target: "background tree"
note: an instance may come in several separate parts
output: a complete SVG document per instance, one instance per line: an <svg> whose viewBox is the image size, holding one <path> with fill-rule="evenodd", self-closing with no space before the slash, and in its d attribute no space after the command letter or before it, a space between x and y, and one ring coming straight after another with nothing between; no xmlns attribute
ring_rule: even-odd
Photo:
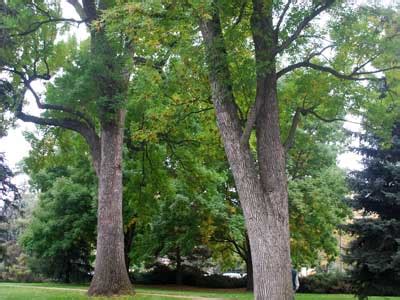
<svg viewBox="0 0 400 300"><path fill-rule="evenodd" d="M29 261L31 269L37 274L41 274L45 277L63 281L67 283L84 281L89 279L89 274L92 270L93 255L95 240L96 209L97 205L95 193L96 184L95 175L91 169L89 155L82 155L87 147L80 138L76 139L76 135L69 132L48 131L42 139L38 139L31 135L30 140L33 148L30 152L30 156L25 160L25 172L30 175L32 188L37 192L39 198L34 209L30 222L20 239L26 253L30 255Z"/></svg>
<svg viewBox="0 0 400 300"><path fill-rule="evenodd" d="M8 254L10 249L10 245L15 243L17 236L17 232L13 225L16 219L22 214L23 208L23 204L20 192L16 185L12 181L14 174L6 164L6 162L3 153L0 153L0 269L1 273L8 271L8 267L12 264L9 260L13 260Z"/></svg>
<svg viewBox="0 0 400 300"><path fill-rule="evenodd" d="M380 294L398 294L399 256L399 240L400 231L398 214L399 202L398 192L399 188L399 130L398 117L400 112L398 79L400 74L397 70L385 72L385 81L380 84L377 91L371 95L378 100L368 104L367 109L363 114L365 125L360 135L361 145L354 150L363 155L364 170L351 174L350 181L356 194L350 201L358 216L352 223L344 228L355 237L345 258L352 265L351 274L356 293L360 299L364 299L371 295ZM385 34L392 37L383 56L379 58L378 63L392 62L397 64L399 60L398 47L394 46L400 42L397 35L399 16L398 12L384 10L380 12L383 17L390 18L394 22L387 24Z"/></svg>
<svg viewBox="0 0 400 300"><path fill-rule="evenodd" d="M400 125L396 123L392 132L392 139L388 147L382 146L383 139L368 131L363 137L364 144L356 150L364 156L364 170L353 173L351 177L352 185L356 193L350 203L362 216L354 219L353 223L344 228L356 238L351 242L348 253L345 257L346 261L352 265L350 272L355 290L360 299L365 299L371 295L397 295L399 291L399 277L400 271L399 250L400 225L399 214L400 207L399 190L400 186L399 175L400 145L399 141L400 133Z"/></svg>

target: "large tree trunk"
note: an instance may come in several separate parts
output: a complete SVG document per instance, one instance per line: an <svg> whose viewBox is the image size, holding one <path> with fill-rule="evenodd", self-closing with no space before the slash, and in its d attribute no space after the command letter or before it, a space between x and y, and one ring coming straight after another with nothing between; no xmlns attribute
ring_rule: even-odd
<svg viewBox="0 0 400 300"><path fill-rule="evenodd" d="M217 13L214 13L212 19L202 20L200 26L206 46L206 57L210 72L210 81L213 101L216 112L218 125L224 145L225 150L235 181L236 186L244 213L250 244L253 266L255 300L292 300L293 294L291 285L289 237L288 232L288 220L286 179L282 180L282 168L284 164L281 159L282 146L276 146L280 144L279 131L277 136L275 128L279 128L279 123L274 125L270 134L271 128L267 128L263 125L257 132L257 136L271 143L270 148L266 148L264 141L260 150L267 150L273 152L264 154L263 158L268 157L268 167L272 164L272 168L266 170L268 175L277 186L264 185L266 181L260 176L265 174L259 172L248 143L241 143L242 129L238 116L231 85L231 80L219 17ZM262 98L264 113L266 109L274 105L270 98ZM269 116L264 116L276 121L276 110Z"/></svg>
<svg viewBox="0 0 400 300"><path fill-rule="evenodd" d="M99 189L97 237L96 257L94 274L89 291L89 295L105 295L128 294L132 293L133 291L126 269L124 253L124 241L122 215L122 153L123 139L124 111L121 110L117 121L110 121L102 125L101 144L101 158L99 184Z"/></svg>

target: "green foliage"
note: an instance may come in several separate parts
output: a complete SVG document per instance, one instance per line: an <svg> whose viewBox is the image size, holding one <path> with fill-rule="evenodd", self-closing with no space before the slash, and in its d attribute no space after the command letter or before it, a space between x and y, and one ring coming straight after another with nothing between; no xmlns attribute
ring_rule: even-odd
<svg viewBox="0 0 400 300"><path fill-rule="evenodd" d="M291 239L291 252L293 264L298 267L303 266L315 266L325 258L321 255L321 251L328 261L333 260L338 254L337 238L335 234L337 231L337 226L343 222L350 214L350 210L343 201L347 191L344 172L336 167L331 167L322 170L317 174L312 177L306 177L289 181L289 200Z"/></svg>
<svg viewBox="0 0 400 300"><path fill-rule="evenodd" d="M31 151L31 155L26 161L26 169L31 175L32 185L36 190L40 191L38 203L33 212L32 219L20 239L25 251L30 255L30 266L33 271L51 278L67 282L84 280L88 278L91 269L92 255L95 239L96 210L95 183L95 177L91 169L87 156L82 156L83 145L81 140L72 140L73 134L64 132L60 139L62 143L57 143L57 139L54 140L45 137L42 143L51 142L56 142L58 149L48 145L48 149L52 149L56 151L44 160L34 160L44 154L35 152L41 149L41 143ZM64 152L63 144L66 140L70 146L79 148L79 152ZM76 159L67 166L64 162L72 158Z"/></svg>

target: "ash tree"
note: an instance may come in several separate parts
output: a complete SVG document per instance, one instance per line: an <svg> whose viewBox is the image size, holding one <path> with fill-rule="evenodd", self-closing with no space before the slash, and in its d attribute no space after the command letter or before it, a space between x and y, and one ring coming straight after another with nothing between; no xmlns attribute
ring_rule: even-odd
<svg viewBox="0 0 400 300"><path fill-rule="evenodd" d="M355 193L354 199L350 202L355 209L360 212L362 217L354 219L353 223L344 228L356 238L351 243L345 259L351 266L350 272L356 294L363 300L372 295L398 295L400 291L400 124L396 123L392 131L392 138L389 145L382 145L382 139L369 131L364 137L364 145L356 150L364 156L364 170L353 173L351 180Z"/></svg>
<svg viewBox="0 0 400 300"><path fill-rule="evenodd" d="M273 300L292 299L290 268L289 222L286 165L286 154L293 144L297 126L304 115L312 115L328 120L318 109L318 102L311 106L306 102L298 106L293 114L290 129L286 136L281 136L278 85L290 73L301 68L317 70L345 85L347 81L355 82L359 81L380 80L373 73L379 73L377 69L369 70L370 64L383 52L385 40L385 19L380 19L373 10L352 7L343 1L272 1L255 0L251 1L211 1L210 6L195 2L198 19L205 49L205 60L208 65L211 90L217 121L243 210L249 237L254 273L254 283L255 299L269 299ZM239 62L238 48L246 44L252 66L248 74L255 78L252 84L252 92L242 99L234 83L232 65ZM347 108L356 101L349 95L342 97L341 107ZM336 15L324 26L315 21L323 14L327 15ZM382 70L396 67L381 65ZM337 118L336 113L331 113L328 118ZM334 89L327 95L335 95ZM339 100L333 97L332 101ZM246 105L241 105L242 100Z"/></svg>
<svg viewBox="0 0 400 300"><path fill-rule="evenodd" d="M79 18L63 18L60 1L0 1L1 26L0 73L1 91L1 107L13 113L17 119L45 126L55 126L74 131L82 135L88 144L93 166L98 178L98 215L96 257L94 274L89 291L89 295L107 295L132 293L132 287L125 267L122 213L122 149L124 133L125 107L133 52L133 45L126 43L123 37L112 39L106 36L104 23L100 21L102 11L115 5L115 1L73 0L66 1L75 10ZM77 59L75 55L78 47L76 43L57 41L59 35L68 30L68 26L77 24L87 27L90 34L89 40L80 46L80 51L84 53L84 59ZM40 83L44 85L51 80L54 86L68 87L67 82L61 82L64 75L74 81L74 87L47 98L37 89ZM28 94L41 112L38 116L31 114L25 107Z"/></svg>

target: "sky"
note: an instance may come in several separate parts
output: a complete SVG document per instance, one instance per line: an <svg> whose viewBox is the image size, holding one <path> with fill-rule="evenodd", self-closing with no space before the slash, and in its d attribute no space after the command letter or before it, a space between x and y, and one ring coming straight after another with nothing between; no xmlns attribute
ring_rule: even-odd
<svg viewBox="0 0 400 300"><path fill-rule="evenodd" d="M18 163L29 154L30 146L28 142L24 139L23 134L24 131L35 131L35 125L30 123L25 123L21 121L17 121L16 128L9 130L8 135L0 140L0 152L4 152L9 166L11 167L13 171L18 171ZM347 151L338 157L338 166L348 170L354 170L361 169L362 167L360 162L361 158L358 154L348 151ZM79 18L73 8L63 0L62 4L63 14L64 18L72 18L79 19ZM76 35L79 41L80 40L86 39L88 35L83 24L76 29L72 30L72 34ZM29 105L25 109L26 112L37 115L41 112L33 105L33 98L28 96ZM360 125L348 122L343 125L347 129L356 132L360 131ZM19 175L16 180L17 184L22 184L27 181L26 175ZM398 3L399 0L382 0L384 4L393 3ZM359 121L353 116L347 116L348 120L355 121ZM358 146L358 141L352 141L350 146ZM35 87L40 90L41 88L39 84ZM366 2L363 0L359 0L357 1ZM64 36L60 38L68 38Z"/></svg>

